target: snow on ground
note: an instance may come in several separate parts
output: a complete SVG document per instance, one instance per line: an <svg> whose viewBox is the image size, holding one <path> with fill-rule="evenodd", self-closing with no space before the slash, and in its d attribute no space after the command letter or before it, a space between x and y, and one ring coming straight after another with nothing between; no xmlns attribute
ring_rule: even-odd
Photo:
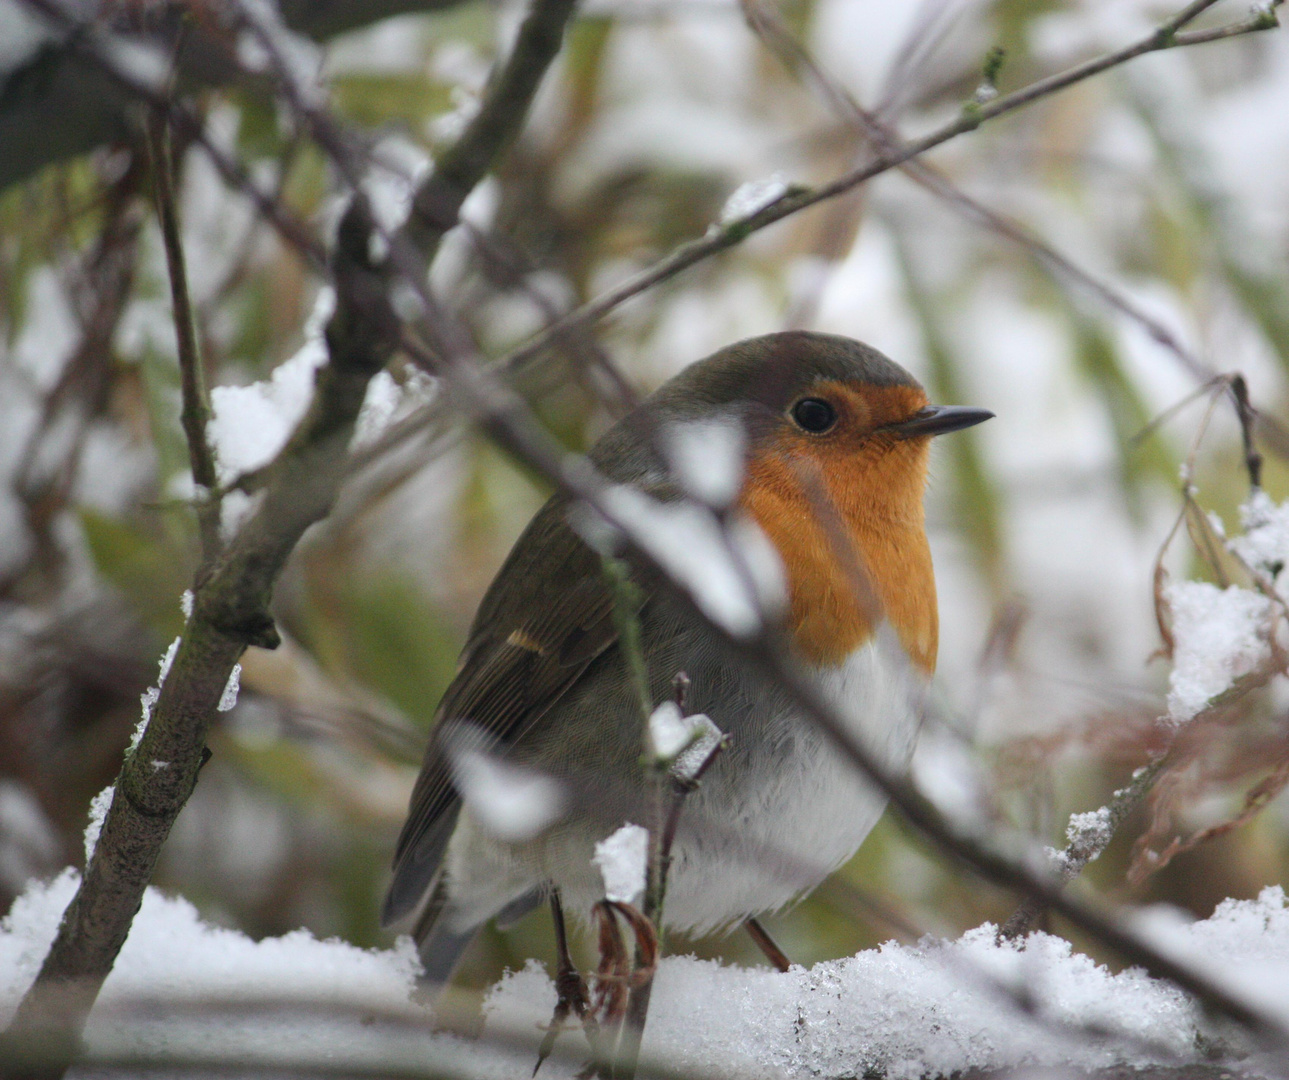
<svg viewBox="0 0 1289 1080"><path fill-rule="evenodd" d="M1232 1032L1216 1030L1180 992L1134 968L1114 975L1054 936L1035 934L1024 947L996 944L994 928L986 924L951 942L927 938L915 947L894 944L784 974L679 956L661 964L644 1045L645 1056L690 1075L793 1078L869 1075L908 1078L966 1069L1034 1065L1069 1065L1086 1068L1186 1061L1201 1047L1234 1049ZM391 951L362 950L337 940L319 941L304 931L259 941L203 923L190 903L150 889L86 1033L91 1056L217 1055L250 1061L407 1064L447 1075L512 1076L530 1060L554 1005L554 985L536 960L504 977L484 999L484 1034L475 1042L429 1030L426 1012L409 1002L416 966L414 948L405 937ZM1167 949L1219 974L1236 993L1255 986L1258 1005L1289 1022L1289 911L1283 889L1269 886L1256 901L1225 901L1208 920L1189 924L1173 911L1149 913L1141 924ZM0 926L0 1024L5 1024L40 962L78 879L70 869L48 884L32 884ZM562 1035L560 1056L543 1066L543 1076L564 1078L576 1072L586 1049L580 1032ZM1031 1007L1023 1013L1011 1002L1021 992Z"/></svg>

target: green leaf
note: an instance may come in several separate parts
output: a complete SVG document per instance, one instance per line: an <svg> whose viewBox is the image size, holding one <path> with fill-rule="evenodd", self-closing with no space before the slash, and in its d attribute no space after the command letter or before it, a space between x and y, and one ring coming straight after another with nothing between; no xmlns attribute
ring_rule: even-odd
<svg viewBox="0 0 1289 1080"><path fill-rule="evenodd" d="M178 598L190 583L194 569L193 562L165 540L91 508L82 507L79 511L81 526L94 563L100 574L124 593L135 606L144 622L167 639L179 634L184 626Z"/></svg>
<svg viewBox="0 0 1289 1080"><path fill-rule="evenodd" d="M388 570L372 575L356 575L341 581L328 581L325 599L314 592L305 635L325 668L382 694L411 718L428 727L443 692L453 676L462 642L458 631L447 622L423 594L415 578L404 571Z"/></svg>

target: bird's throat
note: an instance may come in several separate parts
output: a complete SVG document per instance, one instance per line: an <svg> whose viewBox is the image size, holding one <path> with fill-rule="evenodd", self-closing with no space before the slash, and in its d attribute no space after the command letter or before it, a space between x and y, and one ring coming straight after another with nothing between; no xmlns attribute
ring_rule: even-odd
<svg viewBox="0 0 1289 1080"><path fill-rule="evenodd" d="M925 455L911 461L902 456L884 462L862 461L832 462L804 467L781 454L766 454L751 461L741 503L780 551L790 588L787 627L795 647L806 661L821 668L839 665L870 638L883 618L889 621L912 660L928 674L934 669L938 642L938 614L931 556L925 533L922 500L926 472Z"/></svg>

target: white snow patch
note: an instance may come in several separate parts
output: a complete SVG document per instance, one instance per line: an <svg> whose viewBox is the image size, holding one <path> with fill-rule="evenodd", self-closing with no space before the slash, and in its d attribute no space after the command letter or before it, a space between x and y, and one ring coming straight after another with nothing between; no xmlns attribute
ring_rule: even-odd
<svg viewBox="0 0 1289 1080"><path fill-rule="evenodd" d="M334 291L326 286L320 290L305 328L305 342L296 353L276 368L269 379L244 386L215 387L211 392L212 416L206 431L216 454L220 482L224 484L270 463L285 445L312 401L317 372L329 359L323 334L336 305ZM415 372L400 386L387 372L381 372L370 382L358 420L352 445L361 445L374 439L390 424L433 398L437 388L434 380ZM229 511L229 500L239 493L231 492L225 497L224 531L228 535L249 509L247 497L235 501L236 513Z"/></svg>
<svg viewBox="0 0 1289 1080"><path fill-rule="evenodd" d="M1274 581L1289 561L1289 500L1277 506L1263 490L1254 490L1249 499L1240 507L1240 517L1244 532L1242 536L1232 538L1227 546L1249 566L1265 574Z"/></svg>
<svg viewBox="0 0 1289 1080"><path fill-rule="evenodd" d="M435 117L427 124L427 134L435 143L444 144L454 141L462 135L466 128L479 112L481 105L480 97L463 87L455 86L449 90L449 99L452 106L450 110Z"/></svg>
<svg viewBox="0 0 1289 1080"><path fill-rule="evenodd" d="M611 901L632 904L640 898L645 889L649 842L649 832L641 826L627 823L605 839L595 844L592 862L599 869L604 881L606 898Z"/></svg>
<svg viewBox="0 0 1289 1080"><path fill-rule="evenodd" d="M673 701L665 701L655 708L649 719L647 731L647 754L654 762L670 764L672 773L682 779L692 779L723 737L723 732L704 714L683 715L679 706Z"/></svg>
<svg viewBox="0 0 1289 1080"><path fill-rule="evenodd" d="M392 425L433 400L437 393L437 381L421 372L412 372L402 384L398 383L388 371L380 371L370 382L357 421L351 449L370 444Z"/></svg>
<svg viewBox="0 0 1289 1080"><path fill-rule="evenodd" d="M562 786L549 776L509 763L478 748L478 740L466 734L448 741L448 752L453 783L470 813L481 826L500 840L512 843L532 839L562 817L566 801Z"/></svg>
<svg viewBox="0 0 1289 1080"><path fill-rule="evenodd" d="M159 677L156 685L149 687L140 697L142 716L136 727L126 753L127 757L136 750L150 720L152 710L159 699L161 690L182 640L182 637L176 637L160 660L159 669Z"/></svg>
<svg viewBox="0 0 1289 1080"><path fill-rule="evenodd" d="M107 814L113 800L115 789L115 785L109 785L97 794L91 801L88 813L88 820L83 839L86 865L91 860Z"/></svg>
<svg viewBox="0 0 1289 1080"><path fill-rule="evenodd" d="M1271 614L1271 601L1260 594L1232 585L1225 589L1203 582L1184 581L1168 584L1163 593L1171 610L1174 641L1173 665L1167 702L1170 719L1178 723L1190 720L1214 698L1227 690L1240 677L1249 673L1269 658L1270 649L1267 636Z"/></svg>
<svg viewBox="0 0 1289 1080"><path fill-rule="evenodd" d="M789 183L782 173L777 172L768 177L745 182L733 191L723 205L718 221L720 226L727 226L756 213L778 200L789 191Z"/></svg>
<svg viewBox="0 0 1289 1080"><path fill-rule="evenodd" d="M689 745L676 757L671 769L672 774L682 780L691 781L697 778L699 771L705 764L712 753L725 737L724 732L705 714L691 714L685 718L691 732Z"/></svg>
<svg viewBox="0 0 1289 1080"><path fill-rule="evenodd" d="M1098 858L1113 837L1113 828L1109 806L1092 811L1072 814L1067 822L1066 833L1067 848L1061 851L1047 846L1044 850L1054 868L1063 872L1076 871L1088 862L1094 861Z"/></svg>
<svg viewBox="0 0 1289 1080"><path fill-rule="evenodd" d="M1110 808L1103 806L1094 811L1072 814L1067 824L1066 833L1067 843L1072 847L1099 852L1109 843L1113 835Z"/></svg>
<svg viewBox="0 0 1289 1080"><path fill-rule="evenodd" d="M215 387L211 392L212 415L206 431L216 454L220 482L226 484L243 474L267 465L284 446L293 430L305 414L312 399L316 373L328 359L320 327L295 354L276 368L270 379L242 387ZM327 304L334 305L334 294L325 289L319 294L328 296Z"/></svg>
<svg viewBox="0 0 1289 1080"><path fill-rule="evenodd" d="M240 688L240 680L242 669L241 663L236 663L230 672L227 682L217 706L217 712L229 712L236 706Z"/></svg>
<svg viewBox="0 0 1289 1080"><path fill-rule="evenodd" d="M738 494L742 482L746 449L746 436L742 424L733 415L669 425L664 431L664 447L673 473L685 491L700 501L717 509L729 506Z"/></svg>
<svg viewBox="0 0 1289 1080"><path fill-rule="evenodd" d="M415 1062L415 1046L431 1039L433 1057L456 1075L479 1074L478 1067L463 1072L461 1058L471 1052L460 1039L427 1034L425 1011L408 1003L419 965L411 939L403 937L392 950L364 950L337 940L320 941L304 930L256 941L238 932L204 923L191 903L150 887L84 1032L89 1052L230 1056L291 1063L312 1063L323 1069L331 1059L368 1062L365 1074L379 1061ZM16 902L0 926L0 1023L5 1025L34 976L80 879L70 868L48 884L34 884ZM265 1000L302 1005L298 1008L264 1009ZM121 1011L140 999L153 1003L152 1009ZM213 1000L224 1004L212 1009L201 1004Z"/></svg>

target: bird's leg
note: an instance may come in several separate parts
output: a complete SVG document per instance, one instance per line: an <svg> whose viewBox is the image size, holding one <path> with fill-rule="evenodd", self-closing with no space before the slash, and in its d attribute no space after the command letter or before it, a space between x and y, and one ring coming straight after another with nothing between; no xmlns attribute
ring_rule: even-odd
<svg viewBox="0 0 1289 1080"><path fill-rule="evenodd" d="M559 890L551 885L550 894L550 904L556 938L557 966L555 983L557 991L557 1001L551 1023L539 1048L538 1059L533 1071L534 1077L541 1065L553 1050L556 1038L563 1029L570 1014L574 1015L585 1024L589 1021L589 992L585 981L572 960L568 945L566 927Z"/></svg>
<svg viewBox="0 0 1289 1080"><path fill-rule="evenodd" d="M747 919L744 924L744 928L755 943L772 965L780 972L787 972L791 966L791 962L783 951L773 939L757 918L753 917Z"/></svg>

